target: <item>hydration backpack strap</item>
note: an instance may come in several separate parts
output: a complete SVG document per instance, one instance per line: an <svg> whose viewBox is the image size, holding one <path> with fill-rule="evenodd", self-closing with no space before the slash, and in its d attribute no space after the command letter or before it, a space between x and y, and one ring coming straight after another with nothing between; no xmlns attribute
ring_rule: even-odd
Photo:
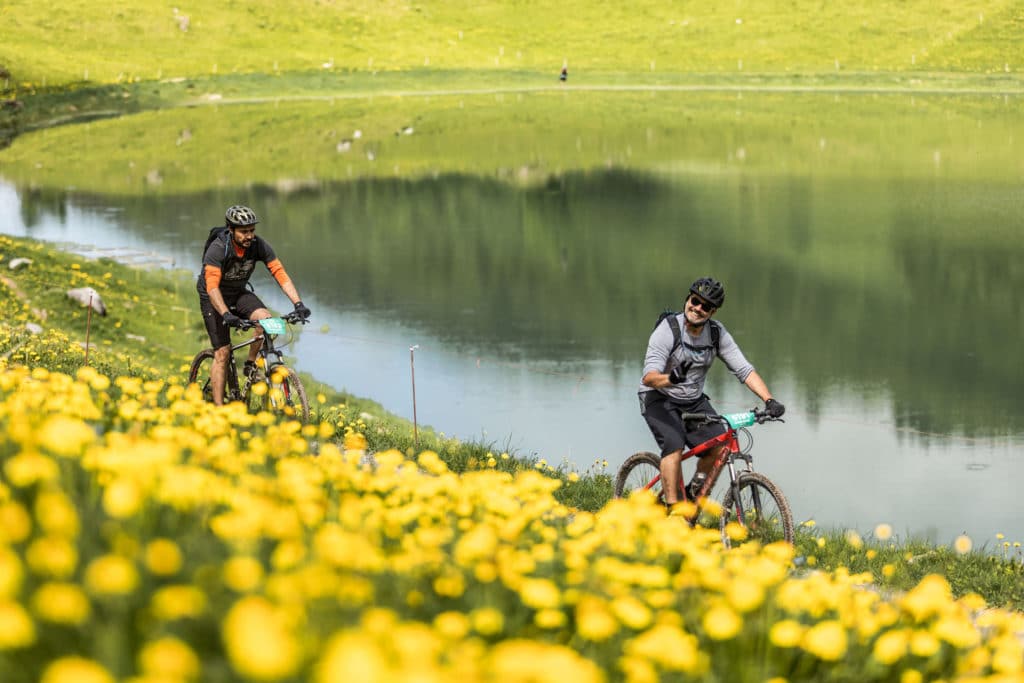
<svg viewBox="0 0 1024 683"><path fill-rule="evenodd" d="M670 355L674 352L676 348L680 346L682 342L681 332L679 323L676 314L674 312L666 317L673 334L673 344Z"/></svg>
<svg viewBox="0 0 1024 683"><path fill-rule="evenodd" d="M720 355L720 349L719 347L720 343L721 329L720 324L713 320L709 320L710 326L710 334L712 346L715 350L716 355Z"/></svg>

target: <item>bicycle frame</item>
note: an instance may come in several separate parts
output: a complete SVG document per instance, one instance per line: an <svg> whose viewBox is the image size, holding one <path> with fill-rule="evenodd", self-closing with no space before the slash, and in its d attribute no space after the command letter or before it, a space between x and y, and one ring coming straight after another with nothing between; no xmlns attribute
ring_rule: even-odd
<svg viewBox="0 0 1024 683"><path fill-rule="evenodd" d="M697 495L698 499L707 496L715 484L723 469L727 464L730 475L730 485L734 486L737 479L734 463L737 455L747 461L747 471L751 470L751 459L742 453L739 445L737 428L728 425L726 432L703 442L683 453L679 464L693 457L698 457L712 449L722 446L727 446L719 454L711 471ZM684 478L679 476L679 487L682 501L688 499ZM657 474L644 488L649 490L661 480L661 475Z"/></svg>

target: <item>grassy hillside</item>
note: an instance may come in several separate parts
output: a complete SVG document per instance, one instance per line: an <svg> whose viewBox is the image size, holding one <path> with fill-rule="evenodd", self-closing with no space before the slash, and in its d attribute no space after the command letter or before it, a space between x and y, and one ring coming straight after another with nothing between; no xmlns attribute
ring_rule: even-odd
<svg viewBox="0 0 1024 683"><path fill-rule="evenodd" d="M244 3L203 0L180 5L133 0L117 3L67 0L55 6L28 0L8 0L0 10L0 60L16 82L52 85L79 81L118 82L216 74L310 70L394 70L428 66L441 69L511 69L556 73L567 59L571 72L736 72L932 71L1017 72L1024 64L1017 40L1024 17L1022 0L989 0L973 3L921 0L865 4L856 0L810 3L770 0L754 3L667 2L646 0L622 4L568 0L564 2L388 1L252 0Z"/></svg>

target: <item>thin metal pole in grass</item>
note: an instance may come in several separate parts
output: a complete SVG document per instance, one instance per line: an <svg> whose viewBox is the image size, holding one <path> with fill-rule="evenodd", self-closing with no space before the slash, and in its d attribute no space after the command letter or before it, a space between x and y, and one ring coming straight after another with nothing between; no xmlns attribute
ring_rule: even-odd
<svg viewBox="0 0 1024 683"><path fill-rule="evenodd" d="M418 447L418 434L417 411L415 384L414 351L418 348L418 345L415 345L410 348L411 387L412 386L413 419L414 433L414 447Z"/></svg>
<svg viewBox="0 0 1024 683"><path fill-rule="evenodd" d="M93 298L90 294L87 309L87 323L86 330L85 353L85 365L89 366L89 354L90 338L91 322L92 302Z"/></svg>

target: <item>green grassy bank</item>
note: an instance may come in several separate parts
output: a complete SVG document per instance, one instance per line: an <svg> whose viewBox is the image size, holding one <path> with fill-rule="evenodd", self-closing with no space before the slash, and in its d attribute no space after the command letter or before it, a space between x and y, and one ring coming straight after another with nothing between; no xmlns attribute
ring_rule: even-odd
<svg viewBox="0 0 1024 683"><path fill-rule="evenodd" d="M87 362L82 344L88 333L91 346L87 363L111 377L129 376L183 383L190 356L207 342L194 306L191 274L161 270L145 272L108 260L91 260L30 240L1 237L0 264L4 270L0 286L0 309L4 321L0 338L0 359L7 365L20 364L73 374ZM827 570L845 567L854 573L870 572L878 586L897 591L910 589L929 573L945 575L956 596L976 592L992 604L1024 609L1024 559L1016 539L1002 540L994 546L981 545L970 552L908 539L895 540L863 531L865 536L840 530L820 530L808 522L799 531L797 545L798 566ZM583 510L598 511L611 498L611 483L607 465L597 461L583 473L566 465L500 452L490 443L464 443L422 427L414 438L412 424L389 414L374 402L343 394L307 375L304 380L314 401L314 420L331 419L341 411L360 418L370 450L396 449L411 454L426 448L434 449L454 472L494 469L509 472L536 469L563 482L556 495L562 503ZM107 316L92 315L65 295L67 288L88 286L97 290L107 306ZM33 262L11 271L7 266L14 258L29 258ZM29 323L43 327L37 335L26 328ZM318 334L314 326L303 334Z"/></svg>

